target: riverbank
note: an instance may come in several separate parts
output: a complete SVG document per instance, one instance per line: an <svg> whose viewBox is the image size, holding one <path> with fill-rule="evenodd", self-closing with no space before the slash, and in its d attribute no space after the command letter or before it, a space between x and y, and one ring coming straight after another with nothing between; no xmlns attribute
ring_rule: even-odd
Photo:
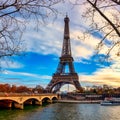
<svg viewBox="0 0 120 120"><path fill-rule="evenodd" d="M95 104L100 104L101 102L101 100L87 100L85 101L81 100L83 101L77 100L59 100L56 102L61 103L72 103L85 104L92 104L90 103Z"/></svg>

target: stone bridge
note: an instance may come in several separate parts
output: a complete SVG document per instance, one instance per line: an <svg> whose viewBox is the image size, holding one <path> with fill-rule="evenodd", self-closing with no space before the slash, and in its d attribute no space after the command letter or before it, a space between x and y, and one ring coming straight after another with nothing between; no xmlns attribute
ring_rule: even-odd
<svg viewBox="0 0 120 120"><path fill-rule="evenodd" d="M41 105L45 102L50 103L55 102L53 101L58 100L58 95L56 94L4 94L0 95L0 106L5 107L11 108L12 107L22 109L24 109L24 105L29 104Z"/></svg>

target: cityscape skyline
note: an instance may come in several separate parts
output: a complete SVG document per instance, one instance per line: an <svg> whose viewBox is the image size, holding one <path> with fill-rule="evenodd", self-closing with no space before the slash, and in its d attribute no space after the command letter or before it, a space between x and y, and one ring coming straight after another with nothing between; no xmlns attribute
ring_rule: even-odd
<svg viewBox="0 0 120 120"><path fill-rule="evenodd" d="M37 85L40 85L45 88L50 81L52 77L52 75L56 70L59 60L60 54L61 56L63 38L64 26L64 18L66 14L62 9L62 14L57 16L57 17L53 23L51 19L46 22L49 24L43 25L39 25L38 30L39 31L34 30L35 25L33 20L31 20L27 27L27 28L23 35L22 39L25 40L24 43L26 50L27 51L24 51L25 56L16 56L10 58L12 59L3 59L1 62L2 71L1 76L0 83L6 83L20 85L24 85L28 86L33 87ZM70 19L70 36L72 51L72 55L74 59L75 71L78 73L81 86L94 85L101 85L106 84L115 87L119 87L120 85L120 79L119 72L120 74L119 58L112 57L114 59L110 62L105 62L103 63L99 61L97 61L103 54L98 55L94 57L95 49L96 45L97 45L103 36L98 32L96 32L92 34L85 40L83 40L83 34L88 28L87 24L83 18L82 18L80 9L76 6L75 8L70 10L70 7L65 9L69 9L69 11L68 15ZM62 4L58 6L59 10L62 5Z"/></svg>

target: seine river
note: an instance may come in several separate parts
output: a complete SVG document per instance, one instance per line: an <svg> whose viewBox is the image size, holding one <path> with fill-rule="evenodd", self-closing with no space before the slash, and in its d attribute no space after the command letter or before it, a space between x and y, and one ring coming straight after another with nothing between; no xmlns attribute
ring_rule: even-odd
<svg viewBox="0 0 120 120"><path fill-rule="evenodd" d="M55 104L51 104L47 106L43 107L33 106L26 106L24 110L6 110L0 109L0 120L120 120L120 106L101 106L98 104L75 104L61 103L57 103Z"/></svg>

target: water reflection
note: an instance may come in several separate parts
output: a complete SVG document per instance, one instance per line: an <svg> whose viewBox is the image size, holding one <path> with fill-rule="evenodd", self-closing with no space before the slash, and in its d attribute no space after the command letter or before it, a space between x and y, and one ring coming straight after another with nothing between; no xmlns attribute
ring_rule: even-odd
<svg viewBox="0 0 120 120"><path fill-rule="evenodd" d="M41 113L40 118L40 119L49 120L78 120L79 118L79 116L75 114L78 114L78 109L76 108L78 108L77 104L63 104L57 103L59 104L52 105L48 108L50 109L45 109L44 111L46 114Z"/></svg>
<svg viewBox="0 0 120 120"><path fill-rule="evenodd" d="M98 104L77 104L59 103L55 103L57 104L52 104L44 107L32 106L28 106L23 110L0 110L0 120L109 120L120 120L120 106L101 106Z"/></svg>

